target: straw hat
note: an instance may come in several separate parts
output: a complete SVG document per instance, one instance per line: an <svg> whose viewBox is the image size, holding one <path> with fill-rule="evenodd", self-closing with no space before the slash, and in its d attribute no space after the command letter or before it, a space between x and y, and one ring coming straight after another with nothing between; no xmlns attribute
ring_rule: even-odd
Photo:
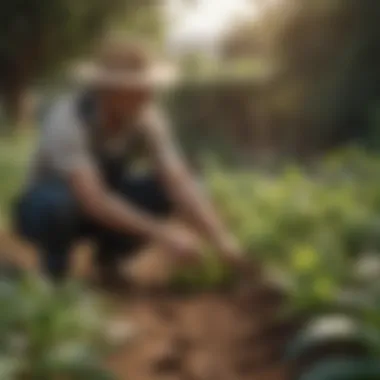
<svg viewBox="0 0 380 380"><path fill-rule="evenodd" d="M76 64L72 72L72 79L79 84L96 86L106 88L151 88L171 86L178 78L178 73L174 67L167 63L155 61L149 53L147 48L140 42L136 41L129 41L120 38L104 40L99 47L94 61Z"/></svg>

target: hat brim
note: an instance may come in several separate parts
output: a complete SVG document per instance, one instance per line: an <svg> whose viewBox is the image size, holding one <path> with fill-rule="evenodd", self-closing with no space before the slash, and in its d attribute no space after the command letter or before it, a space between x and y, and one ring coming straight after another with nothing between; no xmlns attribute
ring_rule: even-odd
<svg viewBox="0 0 380 380"><path fill-rule="evenodd" d="M76 84L97 86L107 88L127 89L140 88L158 88L169 87L173 85L177 82L179 77L178 72L175 68L167 65L156 65L142 73L134 74L115 73L109 70L106 70L95 65L77 65L72 72L70 77Z"/></svg>

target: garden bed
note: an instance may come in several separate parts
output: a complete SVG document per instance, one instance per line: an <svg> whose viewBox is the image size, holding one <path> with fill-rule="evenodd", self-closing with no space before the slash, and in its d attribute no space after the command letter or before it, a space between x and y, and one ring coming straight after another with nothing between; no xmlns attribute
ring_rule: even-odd
<svg viewBox="0 0 380 380"><path fill-rule="evenodd" d="M259 291L247 284L227 290L214 290L186 293L175 291L170 288L155 290L140 288L129 294L107 295L119 318L129 321L136 326L136 337L124 347L112 354L108 361L109 368L121 379L153 380L158 379L256 379L286 379L286 367L282 360L286 341L294 331L295 322L279 324L277 318L282 296L264 288ZM9 252L11 258L31 269L35 268L36 262L31 251L23 251L23 246L8 235L2 235L2 252ZM76 272L86 276L90 270L80 257L74 263Z"/></svg>

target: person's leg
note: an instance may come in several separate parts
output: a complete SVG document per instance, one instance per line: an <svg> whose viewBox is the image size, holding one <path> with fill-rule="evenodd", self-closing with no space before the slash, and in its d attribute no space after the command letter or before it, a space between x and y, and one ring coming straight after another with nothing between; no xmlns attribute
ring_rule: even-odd
<svg viewBox="0 0 380 380"><path fill-rule="evenodd" d="M145 211L157 217L164 219L170 216L173 208L168 196L160 183L153 175L141 177L130 177L125 180L119 192L128 201ZM147 242L133 235L127 235L108 230L101 229L98 235L98 252L96 256L97 264L103 269L113 271L117 265L120 258L131 257L143 244Z"/></svg>
<svg viewBox="0 0 380 380"><path fill-rule="evenodd" d="M43 271L50 277L55 280L60 280L64 278L68 271L69 251L76 238L79 220L77 209L74 199L68 188L64 184L57 182L40 184L22 196L17 204L16 209L15 221L17 230L22 236L36 245L41 255L41 263Z"/></svg>

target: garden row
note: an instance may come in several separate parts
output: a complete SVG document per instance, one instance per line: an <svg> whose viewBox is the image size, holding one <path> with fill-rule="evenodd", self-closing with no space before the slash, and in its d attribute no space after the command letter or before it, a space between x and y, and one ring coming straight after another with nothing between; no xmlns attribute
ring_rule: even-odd
<svg viewBox="0 0 380 380"><path fill-rule="evenodd" d="M380 181L380 158L351 147L308 166L287 166L274 174L257 171L231 171L214 163L208 163L206 177L218 208L245 247L248 254L261 261L288 296L283 312L284 318L294 315L304 315L308 322L288 344L287 359L298 362L318 347L324 358L313 362L297 376L303 379L379 379L380 375L378 362L380 351ZM201 270L188 270L177 275L173 282L175 287L187 289L207 289L222 285L227 286L234 280L234 276L218 262L210 252Z"/></svg>

